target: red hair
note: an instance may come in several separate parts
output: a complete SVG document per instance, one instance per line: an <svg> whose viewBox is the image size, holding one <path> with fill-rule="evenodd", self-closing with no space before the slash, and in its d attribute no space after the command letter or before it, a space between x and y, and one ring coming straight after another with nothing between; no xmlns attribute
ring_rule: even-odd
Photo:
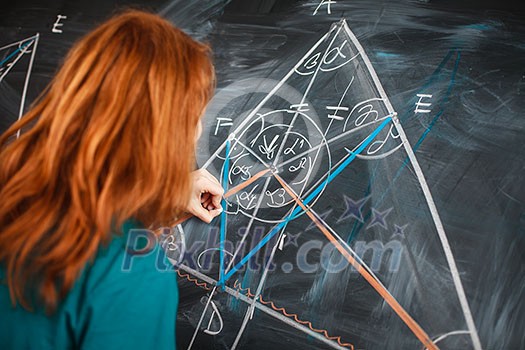
<svg viewBox="0 0 525 350"><path fill-rule="evenodd" d="M38 299L51 312L72 287L87 262L93 259L100 245L109 243L112 234L127 218L137 219L147 227L169 226L182 212L189 200L191 175L194 165L195 135L199 119L212 94L214 74L208 47L195 41L163 19L155 15L137 11L128 11L105 22L74 45L56 76L31 110L0 137L0 262L5 269L11 300L27 308L30 288L37 291ZM16 139L17 131L24 129L20 138Z"/></svg>

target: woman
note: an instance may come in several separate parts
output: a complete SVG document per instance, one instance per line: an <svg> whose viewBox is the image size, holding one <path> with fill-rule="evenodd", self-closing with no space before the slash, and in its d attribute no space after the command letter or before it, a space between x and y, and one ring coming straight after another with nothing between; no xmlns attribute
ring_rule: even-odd
<svg viewBox="0 0 525 350"><path fill-rule="evenodd" d="M115 17L91 32L74 46L53 81L29 112L0 138L0 349L23 348L48 349L74 348L91 349L175 349L175 321L178 296L175 274L156 270L156 253L134 259L129 271L122 270L129 230L134 227L154 229L170 225L187 211L207 222L220 213L221 185L206 171L193 172L195 143L201 129L199 120L212 93L214 76L208 48L196 42L166 21L154 15L132 10Z"/></svg>

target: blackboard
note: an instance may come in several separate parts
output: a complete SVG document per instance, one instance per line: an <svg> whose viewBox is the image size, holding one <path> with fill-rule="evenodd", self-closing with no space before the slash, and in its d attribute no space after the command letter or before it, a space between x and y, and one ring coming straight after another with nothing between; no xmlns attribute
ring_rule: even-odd
<svg viewBox="0 0 525 350"><path fill-rule="evenodd" d="M525 124L523 94L525 87L525 18L514 2L428 1L176 1L24 1L3 5L0 15L0 131L5 130L44 88L73 41L120 8L130 6L156 11L198 39L211 44L219 85L204 117L204 132L198 147L198 162L219 178L228 192L225 214L206 225L192 218L173 230L175 236L164 245L178 266L180 297L177 338L179 348L208 349L321 349L336 348L377 349L519 349L524 348L525 196L522 175L525 165Z"/></svg>

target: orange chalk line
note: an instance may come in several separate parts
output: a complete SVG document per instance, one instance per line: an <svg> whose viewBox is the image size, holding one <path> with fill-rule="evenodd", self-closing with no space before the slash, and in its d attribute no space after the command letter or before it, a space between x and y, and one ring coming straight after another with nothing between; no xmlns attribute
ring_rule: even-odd
<svg viewBox="0 0 525 350"><path fill-rule="evenodd" d="M233 187L223 195L225 196L223 197L227 198L243 189L251 184L266 174L271 170L267 168L267 169L262 170L249 179Z"/></svg>
<svg viewBox="0 0 525 350"><path fill-rule="evenodd" d="M270 307L274 310L279 312L283 314L284 316L292 318L298 323L306 326L313 331L322 335L327 339L331 341L336 341L341 346L349 348L354 350L353 344L349 343L342 343L340 336L330 336L326 330L322 329L318 329L314 328L311 322L307 321L303 321L299 319L297 314L292 314L287 312L285 308L278 307L271 301L265 301L260 294L258 297L260 304L266 305ZM197 286L209 291L213 289L205 282L199 282L199 280L191 277L189 273L182 273L178 268L176 271L179 276L193 283ZM234 283L233 288L241 292L247 296L252 298L255 296L249 288L243 290L237 279Z"/></svg>
<svg viewBox="0 0 525 350"><path fill-rule="evenodd" d="M176 271L178 275L182 278L184 278L193 283L197 286L205 289L209 291L212 289L212 288L208 286L206 282L199 282L198 279L194 278L192 278L189 274L185 273L181 273L179 269L176 270Z"/></svg>
<svg viewBox="0 0 525 350"><path fill-rule="evenodd" d="M410 316L385 287L384 287L345 249L329 231L305 205L288 185L278 174L274 173L274 177L280 182L283 187L288 193L304 211L322 232L334 245L340 252L381 296L387 302L414 334L423 344L428 350L440 350L437 346L416 321Z"/></svg>
<svg viewBox="0 0 525 350"><path fill-rule="evenodd" d="M262 296L258 295L257 299L264 305L268 305L274 310L280 312L284 315L288 317L292 318L298 323L308 326L308 328L315 332L323 335L327 339L332 341L335 340L341 346L349 348L354 350L354 345L350 343L342 343L340 336L330 336L327 331L328 330L314 328L310 321L303 321L299 319L297 314L291 314L287 312L285 308L279 307L276 306L273 301L267 301L263 300ZM237 279L234 283L233 288L252 298L256 296L251 292L250 288L243 289Z"/></svg>
<svg viewBox="0 0 525 350"><path fill-rule="evenodd" d="M269 169L265 169L255 174L254 176L247 180L233 187L224 194L224 198L227 198L237 193L251 184L261 177L263 176L271 170ZM189 219L194 216L191 214L187 214L175 221L176 222L172 225L175 226L181 224ZM222 209L226 210L226 208Z"/></svg>

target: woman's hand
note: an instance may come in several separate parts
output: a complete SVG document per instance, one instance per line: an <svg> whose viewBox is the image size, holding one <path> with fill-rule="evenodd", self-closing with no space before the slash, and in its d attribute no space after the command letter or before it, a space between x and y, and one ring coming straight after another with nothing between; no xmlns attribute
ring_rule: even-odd
<svg viewBox="0 0 525 350"><path fill-rule="evenodd" d="M218 216L222 211L221 202L224 191L218 180L206 170L202 169L192 172L193 180L193 186L190 200L188 206L187 211L207 223L210 223L214 217Z"/></svg>

